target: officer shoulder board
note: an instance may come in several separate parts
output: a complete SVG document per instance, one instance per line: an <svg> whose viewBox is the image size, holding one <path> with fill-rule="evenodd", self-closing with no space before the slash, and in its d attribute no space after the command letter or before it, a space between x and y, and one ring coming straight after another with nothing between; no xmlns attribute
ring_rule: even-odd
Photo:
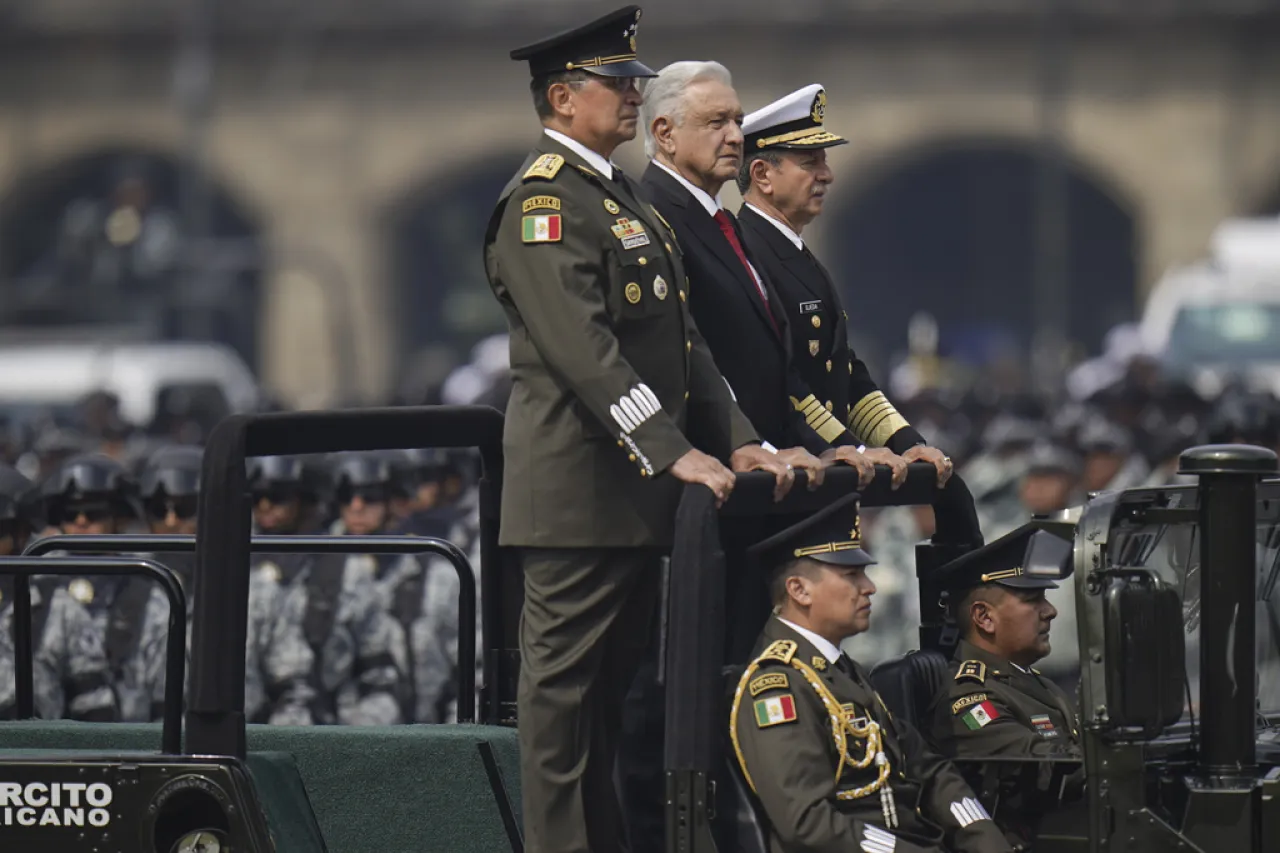
<svg viewBox="0 0 1280 853"><path fill-rule="evenodd" d="M986 664L980 661L974 660L966 660L962 664L955 676L955 681L971 680L981 684L985 683L987 672Z"/></svg>
<svg viewBox="0 0 1280 853"><path fill-rule="evenodd" d="M768 661L775 660L785 664L790 664L798 648L797 643L791 640L777 640L770 645L760 656L757 661L761 663Z"/></svg>
<svg viewBox="0 0 1280 853"><path fill-rule="evenodd" d="M541 156L528 168L522 177L522 181L527 181L532 179L553 180L566 161L561 154L548 153Z"/></svg>

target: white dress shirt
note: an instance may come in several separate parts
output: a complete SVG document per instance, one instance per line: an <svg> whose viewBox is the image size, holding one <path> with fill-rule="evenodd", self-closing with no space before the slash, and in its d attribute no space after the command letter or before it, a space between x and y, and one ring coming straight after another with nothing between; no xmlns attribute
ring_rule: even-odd
<svg viewBox="0 0 1280 853"><path fill-rule="evenodd" d="M749 208L770 223L776 228L791 242L795 245L797 249L804 250L804 244L800 235L793 230L786 224L767 213L754 205L747 203L745 206Z"/></svg>
<svg viewBox="0 0 1280 853"><path fill-rule="evenodd" d="M704 190L694 185L676 171L667 165L657 160L652 160L653 164L667 173L688 190L691 194L707 212L709 216L715 217L722 208L718 198L714 198ZM769 301L768 294L758 273L748 259L747 264L762 298L767 304Z"/></svg>
<svg viewBox="0 0 1280 853"><path fill-rule="evenodd" d="M778 620L810 641L827 659L831 664L835 664L840 657L841 653L838 647L826 639L807 629L793 623L779 616Z"/></svg>
<svg viewBox="0 0 1280 853"><path fill-rule="evenodd" d="M612 163L598 153L588 148L577 141L557 131L544 127L545 134L581 156L590 165L603 175L607 179L612 180L614 167Z"/></svg>

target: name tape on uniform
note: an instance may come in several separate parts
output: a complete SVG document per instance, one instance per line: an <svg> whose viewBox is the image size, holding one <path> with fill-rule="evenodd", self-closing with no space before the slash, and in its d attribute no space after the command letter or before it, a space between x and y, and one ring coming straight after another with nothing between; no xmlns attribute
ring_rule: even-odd
<svg viewBox="0 0 1280 853"><path fill-rule="evenodd" d="M750 694L754 697L765 691L772 689L789 689L789 683L786 673L769 673L755 678L749 683L748 688Z"/></svg>
<svg viewBox="0 0 1280 853"><path fill-rule="evenodd" d="M813 301L808 301L800 302L799 306L801 314L806 314L820 312L822 304L820 300L815 300Z"/></svg>
<svg viewBox="0 0 1280 853"><path fill-rule="evenodd" d="M615 237L620 240L624 249L627 250L649 245L650 240L643 224L624 217L618 219L611 229Z"/></svg>
<svg viewBox="0 0 1280 853"><path fill-rule="evenodd" d="M533 210L548 209L557 211L561 210L561 199L557 197L545 195L538 195L526 199L522 204L522 212L527 213Z"/></svg>

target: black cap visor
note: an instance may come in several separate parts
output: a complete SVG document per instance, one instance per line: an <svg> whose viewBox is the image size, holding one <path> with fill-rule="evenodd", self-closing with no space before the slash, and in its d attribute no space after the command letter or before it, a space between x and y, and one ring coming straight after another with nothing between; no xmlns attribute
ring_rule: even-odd
<svg viewBox="0 0 1280 853"><path fill-rule="evenodd" d="M578 69L600 76L611 77L625 77L648 78L658 77L658 74L642 62L633 59L603 64L596 66L582 67Z"/></svg>
<svg viewBox="0 0 1280 853"><path fill-rule="evenodd" d="M845 566L864 566L877 563L869 553L860 548L848 548L842 550L806 555L810 559L827 564Z"/></svg>

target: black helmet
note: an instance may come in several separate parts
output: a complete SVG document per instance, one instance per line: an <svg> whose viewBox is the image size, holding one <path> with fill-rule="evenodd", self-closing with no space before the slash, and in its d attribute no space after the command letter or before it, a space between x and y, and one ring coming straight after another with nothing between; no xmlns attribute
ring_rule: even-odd
<svg viewBox="0 0 1280 853"><path fill-rule="evenodd" d="M131 514L140 518L142 514L138 498L137 482L122 464L104 454L81 454L67 458L44 482L40 491L48 518L55 524L68 503L78 501L108 501L116 505L121 515Z"/></svg>
<svg viewBox="0 0 1280 853"><path fill-rule="evenodd" d="M16 469L4 463L0 463L0 522L23 521L34 528L35 524L33 509L35 493L34 484Z"/></svg>
<svg viewBox="0 0 1280 853"><path fill-rule="evenodd" d="M396 459L391 454L375 452L345 452L332 455L329 460L330 482L335 490L347 487L391 486L397 483Z"/></svg>
<svg viewBox="0 0 1280 853"><path fill-rule="evenodd" d="M161 448L151 455L143 467L139 477L141 494L144 499L163 497L193 497L199 494L203 454L202 449L194 446L174 445Z"/></svg>
<svg viewBox="0 0 1280 853"><path fill-rule="evenodd" d="M1205 426L1207 441L1212 444L1243 443L1274 447L1280 443L1280 406L1271 396L1228 392L1224 394Z"/></svg>
<svg viewBox="0 0 1280 853"><path fill-rule="evenodd" d="M251 492L260 493L271 492L310 501L319 501L323 493L324 475L314 461L306 456L293 455L289 456L267 456L250 458L246 462L248 485Z"/></svg>

